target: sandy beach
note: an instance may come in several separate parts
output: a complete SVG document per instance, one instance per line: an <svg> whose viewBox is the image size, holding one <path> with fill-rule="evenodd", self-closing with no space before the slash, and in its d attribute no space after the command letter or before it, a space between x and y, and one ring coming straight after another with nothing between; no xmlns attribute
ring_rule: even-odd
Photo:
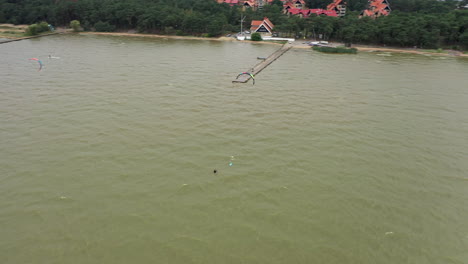
<svg viewBox="0 0 468 264"><path fill-rule="evenodd" d="M377 47L371 47L355 46L355 48L359 50L357 51L370 52L383 52L404 53L414 54L427 55L444 56L448 56L463 57L468 58L468 54L463 54L463 53L459 51L449 50L444 50L441 52L435 52L437 51L431 52L422 50L414 49L397 48Z"/></svg>

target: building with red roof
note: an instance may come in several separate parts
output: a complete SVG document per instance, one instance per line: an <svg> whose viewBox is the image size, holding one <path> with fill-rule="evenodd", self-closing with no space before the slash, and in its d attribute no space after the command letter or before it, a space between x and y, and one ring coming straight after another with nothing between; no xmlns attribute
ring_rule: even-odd
<svg viewBox="0 0 468 264"><path fill-rule="evenodd" d="M274 26L274 24L266 17L265 16L263 20L252 20L251 25L251 33L258 32L256 33L267 34L272 34Z"/></svg>
<svg viewBox="0 0 468 264"><path fill-rule="evenodd" d="M307 9L304 0L283 0L283 14L294 15L304 18L308 18L311 14L337 17L338 15L337 10L342 10L337 7L342 8L341 4L341 0L334 0L334 5L330 4L327 9Z"/></svg>
<svg viewBox="0 0 468 264"><path fill-rule="evenodd" d="M238 0L217 0L217 2L221 4L221 3L225 3L231 6L239 5L240 1Z"/></svg>
<svg viewBox="0 0 468 264"><path fill-rule="evenodd" d="M338 15L335 10L315 9L303 9L293 8L289 8L285 10L285 13L289 15L296 15L303 18L306 18L313 14L318 16L321 15L329 16L333 17L337 17Z"/></svg>
<svg viewBox="0 0 468 264"><path fill-rule="evenodd" d="M327 6L327 10L331 11L332 10L336 12L339 17L341 17L345 16L346 12L346 2L345 2L342 0L335 0Z"/></svg>
<svg viewBox="0 0 468 264"><path fill-rule="evenodd" d="M389 4L387 0L369 0L369 4L367 9L363 11L362 10L361 17L366 16L374 18L381 16L386 16L390 14L391 10Z"/></svg>

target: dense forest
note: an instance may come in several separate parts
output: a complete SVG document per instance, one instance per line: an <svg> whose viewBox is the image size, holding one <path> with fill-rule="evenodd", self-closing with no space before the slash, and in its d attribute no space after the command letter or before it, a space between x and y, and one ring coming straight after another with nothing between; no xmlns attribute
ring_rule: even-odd
<svg viewBox="0 0 468 264"><path fill-rule="evenodd" d="M0 0L0 23L29 24L45 21L56 26L64 26L77 19L85 30L108 31L133 29L143 32L167 34L217 36L239 30L241 13L246 16L244 28L249 27L251 19L260 19L266 16L276 25L275 30L285 36L306 37L319 37L323 39L341 41L348 43L360 43L427 48L449 47L454 48L468 48L468 10L458 9L459 6L468 4L468 0L460 1L448 0L444 1L432 0L389 0L392 11L391 15L375 19L365 18L358 19L360 11L366 7L367 0L348 0L348 14L343 18L320 16L313 16L306 19L282 14L282 3L278 0L260 10L255 11L249 10L244 11L239 7L231 7L226 4L219 4L214 0ZM323 8L332 0L305 0L309 8Z"/></svg>

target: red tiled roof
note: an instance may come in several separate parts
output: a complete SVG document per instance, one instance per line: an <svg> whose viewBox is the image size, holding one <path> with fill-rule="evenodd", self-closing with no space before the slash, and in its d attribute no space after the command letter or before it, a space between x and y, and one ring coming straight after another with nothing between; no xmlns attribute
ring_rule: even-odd
<svg viewBox="0 0 468 264"><path fill-rule="evenodd" d="M338 16L335 10L323 10L322 14L327 15L325 16L336 17Z"/></svg>
<svg viewBox="0 0 468 264"><path fill-rule="evenodd" d="M338 5L342 5L343 0L335 0L327 6L327 10L336 10L335 7L336 9ZM345 2L344 4L346 4Z"/></svg>
<svg viewBox="0 0 468 264"><path fill-rule="evenodd" d="M390 12L390 8L388 4L387 0L370 0L368 9L364 10L362 13L363 16L378 17L376 16L384 15L388 15Z"/></svg>
<svg viewBox="0 0 468 264"><path fill-rule="evenodd" d="M251 25L254 26L258 26L262 24L263 22L264 21L256 20L252 20Z"/></svg>
<svg viewBox="0 0 468 264"><path fill-rule="evenodd" d="M305 17L309 16L310 12L310 9L291 8L287 10L288 13L294 15L303 15Z"/></svg>
<svg viewBox="0 0 468 264"><path fill-rule="evenodd" d="M320 15L324 15L328 16L337 17L338 16L336 12L337 11L332 10L316 9L303 9L295 8L291 8L287 10L288 13L294 15L301 15L305 17L307 17L311 14Z"/></svg>
<svg viewBox="0 0 468 264"><path fill-rule="evenodd" d="M259 20L252 20L251 25L251 30L252 32L257 30L259 27L263 25L264 26L271 32L274 27L273 23L266 17L265 16L263 21Z"/></svg>
<svg viewBox="0 0 468 264"><path fill-rule="evenodd" d="M248 0L244 1L243 5L250 5L248 6L253 7L255 4L254 0Z"/></svg>
<svg viewBox="0 0 468 264"><path fill-rule="evenodd" d="M303 0L296 0L291 2L294 2L292 3L300 2L300 4L305 5L305 1Z"/></svg>
<svg viewBox="0 0 468 264"><path fill-rule="evenodd" d="M295 6L291 3L289 2L283 5L284 10L285 9L291 8L295 8Z"/></svg>
<svg viewBox="0 0 468 264"><path fill-rule="evenodd" d="M264 17L264 23L266 23L270 29L270 30L274 28L274 24L266 17Z"/></svg>
<svg viewBox="0 0 468 264"><path fill-rule="evenodd" d="M239 0L217 0L218 3L225 3L231 5L231 6L239 4Z"/></svg>

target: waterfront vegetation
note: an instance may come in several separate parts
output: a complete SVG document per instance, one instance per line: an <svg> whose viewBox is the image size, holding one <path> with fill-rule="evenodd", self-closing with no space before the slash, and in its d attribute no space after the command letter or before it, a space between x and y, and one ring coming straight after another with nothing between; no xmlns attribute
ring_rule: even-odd
<svg viewBox="0 0 468 264"><path fill-rule="evenodd" d="M313 46L312 49L316 51L327 53L340 53L340 54L344 53L355 54L357 53L357 49L356 48L352 48L342 47L341 46L337 47L319 46Z"/></svg>
<svg viewBox="0 0 468 264"><path fill-rule="evenodd" d="M390 16L373 19L367 17L359 19L359 13L366 6L367 0L348 0L348 11L344 18L313 16L306 19L282 14L282 3L278 0L258 11L248 9L244 11L239 7L220 4L213 0L83 0L76 1L60 0L32 0L16 1L0 0L0 23L25 24L34 24L45 20L56 26L68 26L72 20L78 20L83 29L107 32L135 30L146 33L216 37L228 33L237 32L240 27L240 16L242 12L246 17L244 28L252 19L261 19L266 16L276 25L275 29L282 37L311 38L339 41L346 43L386 45L402 47L468 49L468 10L460 10L458 6L468 3L468 0L462 2L450 0L445 1L429 0L391 0L392 12ZM332 0L307 0L307 6L311 8L323 8Z"/></svg>
<svg viewBox="0 0 468 264"><path fill-rule="evenodd" d="M29 26L28 27L26 30L25 35L30 36L38 35L38 34L51 31L48 25L49 25L48 23L43 21L43 22L37 24L33 24Z"/></svg>
<svg viewBox="0 0 468 264"><path fill-rule="evenodd" d="M261 33L252 33L251 36L251 40L254 41L261 41L263 40L261 35L259 34Z"/></svg>
<svg viewBox="0 0 468 264"><path fill-rule="evenodd" d="M74 20L70 22L70 26L73 30L75 32L79 32L81 30L80 23L78 20Z"/></svg>

